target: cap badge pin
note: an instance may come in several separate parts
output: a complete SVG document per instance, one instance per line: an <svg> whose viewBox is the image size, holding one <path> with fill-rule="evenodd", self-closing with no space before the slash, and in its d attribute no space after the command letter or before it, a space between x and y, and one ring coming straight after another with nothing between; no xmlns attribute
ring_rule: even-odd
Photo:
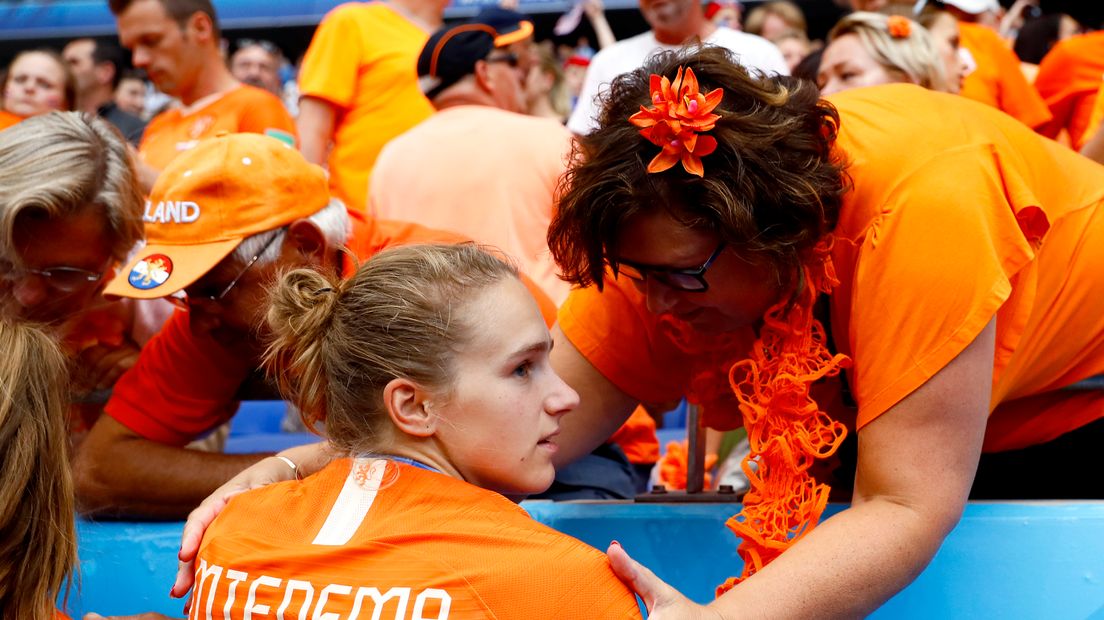
<svg viewBox="0 0 1104 620"><path fill-rule="evenodd" d="M153 254L136 263L127 278L132 287L142 290L147 290L155 288L161 285L168 279L172 272L173 266L171 259L163 254Z"/></svg>

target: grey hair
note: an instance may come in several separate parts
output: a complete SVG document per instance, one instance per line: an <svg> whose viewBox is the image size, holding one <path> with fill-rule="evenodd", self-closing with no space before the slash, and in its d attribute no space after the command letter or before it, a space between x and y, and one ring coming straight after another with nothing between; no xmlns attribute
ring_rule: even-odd
<svg viewBox="0 0 1104 620"><path fill-rule="evenodd" d="M828 36L829 45L838 37L848 34L855 34L873 59L887 70L893 72L918 85L928 89L949 92L943 64L934 38L924 27L910 19L911 28L908 36L900 38L893 37L889 31L889 16L878 13L860 11L845 16L833 27Z"/></svg>
<svg viewBox="0 0 1104 620"><path fill-rule="evenodd" d="M338 247L343 246L351 235L351 221L344 203L333 197L327 205L307 218L320 228L328 245ZM231 262L246 264L269 243L267 248L258 259L257 264L271 263L278 258L286 229L280 227L274 235L272 231L258 233L244 239L231 255Z"/></svg>
<svg viewBox="0 0 1104 620"><path fill-rule="evenodd" d="M29 118L4 131L0 146L0 251L6 259L16 259L12 247L16 221L22 213L37 213L50 218L66 217L89 207L99 210L107 225L113 257L121 261L143 236L142 212L145 201L124 140L111 125L96 116L73 112L54 112Z"/></svg>

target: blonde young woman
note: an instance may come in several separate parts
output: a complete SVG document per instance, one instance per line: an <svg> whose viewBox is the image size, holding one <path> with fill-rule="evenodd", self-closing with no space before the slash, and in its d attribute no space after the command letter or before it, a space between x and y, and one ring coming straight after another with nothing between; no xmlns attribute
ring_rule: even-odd
<svg viewBox="0 0 1104 620"><path fill-rule="evenodd" d="M841 19L828 35L829 42L823 53L817 80L822 95L829 95L852 88L893 83L913 83L928 89L954 93L958 89L949 84L947 77L947 65L938 52L936 41L922 26L904 17L867 12L855 12Z"/></svg>
<svg viewBox="0 0 1104 620"><path fill-rule="evenodd" d="M74 571L77 547L74 524L73 486L68 464L65 410L68 400L65 389L67 374L65 359L50 338L34 327L0 319L0 405L0 533L0 617L27 620L48 620L55 617L54 603Z"/></svg>
<svg viewBox="0 0 1104 620"><path fill-rule="evenodd" d="M266 353L266 366L312 427L325 420L325 434L339 458L308 479L274 485L234 497L205 536L196 567L193 605L226 610L234 617L271 608L288 617L375 616L408 617L395 610L413 608L412 617L466 619L545 619L640 618L631 592L619 582L602 553L538 523L507 497L543 492L552 482L556 437L562 418L578 405L578 396L550 367L551 337L537 306L512 267L472 245L424 245L390 249L365 262L350 279L341 282L306 268L291 272L276 286L267 319L274 338Z"/></svg>

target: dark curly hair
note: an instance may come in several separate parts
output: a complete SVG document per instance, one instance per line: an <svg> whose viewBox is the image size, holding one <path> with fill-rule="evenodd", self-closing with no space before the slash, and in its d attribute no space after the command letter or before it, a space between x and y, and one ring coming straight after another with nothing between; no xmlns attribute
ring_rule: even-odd
<svg viewBox="0 0 1104 620"><path fill-rule="evenodd" d="M549 228L548 244L565 280L579 286L602 285L606 263L616 267L617 257L611 254L619 233L634 215L664 210L687 226L716 232L731 248L748 257L766 258L779 281L795 293L803 287L799 266L805 253L836 226L842 195L848 186L844 162L832 149L839 125L839 115L831 104L820 99L815 85L798 79L748 74L727 50L709 45L654 55L642 68L615 78L603 102L596 131L578 139L569 168L560 181L558 207ZM710 134L718 140L717 151L703 158L704 178L691 175L680 164L660 173L647 173L647 165L660 149L640 135L639 129L627 119L650 101L650 74L674 77L680 66L692 67L704 93L720 86L725 96L715 112L722 116Z"/></svg>

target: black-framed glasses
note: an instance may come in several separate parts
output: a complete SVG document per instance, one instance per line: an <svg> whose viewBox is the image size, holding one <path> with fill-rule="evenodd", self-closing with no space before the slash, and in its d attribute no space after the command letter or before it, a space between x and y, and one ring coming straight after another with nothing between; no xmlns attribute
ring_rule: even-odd
<svg viewBox="0 0 1104 620"><path fill-rule="evenodd" d="M514 53L505 53L507 54L492 55L487 57L484 61L489 63L496 62L500 62L508 64L511 68L517 68L520 63L520 59L518 55Z"/></svg>
<svg viewBox="0 0 1104 620"><path fill-rule="evenodd" d="M29 275L39 276L48 286L56 291L64 293L71 293L100 282L103 278L110 262L99 272L68 266L60 266L43 269L36 269L18 266L8 260L0 260L0 279L12 281L24 279Z"/></svg>
<svg viewBox="0 0 1104 620"><path fill-rule="evenodd" d="M709 284L705 278L705 273L726 247L726 242L721 241L711 255L700 267L685 269L675 269L645 265L622 260L618 261L614 269L615 274L623 275L632 280L643 281L650 278L673 289L692 292L706 292L709 288Z"/></svg>
<svg viewBox="0 0 1104 620"><path fill-rule="evenodd" d="M224 287L219 292L212 294L189 294L181 291L166 298L169 302L181 309L187 310L197 301L218 303L223 300L249 270L281 235L283 228L274 232L256 254L250 259L242 270Z"/></svg>

